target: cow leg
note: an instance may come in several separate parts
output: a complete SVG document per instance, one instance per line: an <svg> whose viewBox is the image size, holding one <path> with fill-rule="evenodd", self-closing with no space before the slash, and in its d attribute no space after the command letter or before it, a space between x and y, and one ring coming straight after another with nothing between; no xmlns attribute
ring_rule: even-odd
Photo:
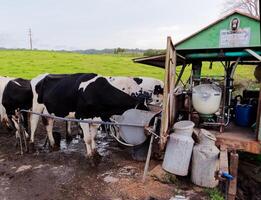
<svg viewBox="0 0 261 200"><path fill-rule="evenodd" d="M55 141L53 135L53 129L54 119L50 118L46 118L46 122L45 126L47 133L50 144L51 147L54 148L55 148Z"/></svg>
<svg viewBox="0 0 261 200"><path fill-rule="evenodd" d="M68 143L71 142L72 138L72 136L71 133L72 135L71 126L72 122L68 121L66 121L66 140Z"/></svg>
<svg viewBox="0 0 261 200"><path fill-rule="evenodd" d="M15 128L15 133L16 141L15 145L16 147L20 147L20 152L22 156L23 152L23 148L22 137L21 133L17 116L13 115L11 117L11 121L12 121Z"/></svg>
<svg viewBox="0 0 261 200"><path fill-rule="evenodd" d="M90 129L92 141L92 145L91 146L94 153L96 150L96 146L95 139L98 132L98 130L100 126L99 124L90 124ZM96 117L92 120L97 121L101 121L101 120L100 118L96 118Z"/></svg>
<svg viewBox="0 0 261 200"><path fill-rule="evenodd" d="M31 126L30 130L31 128L30 143L33 144L34 144L34 139L35 133L38 123L40 116L32 114L31 113L31 117L30 122Z"/></svg>
<svg viewBox="0 0 261 200"><path fill-rule="evenodd" d="M96 125L90 124L90 128L91 138L91 148L93 152L95 151L96 147L95 139L97 132L98 127Z"/></svg>
<svg viewBox="0 0 261 200"><path fill-rule="evenodd" d="M22 123L25 129L25 134L26 138L29 138L28 129L28 113L23 112L22 114L23 118L23 123Z"/></svg>
<svg viewBox="0 0 261 200"><path fill-rule="evenodd" d="M83 131L85 146L86 144L87 157L90 157L88 158L92 157L93 154L91 146L92 142L92 136L91 138L90 128L88 123L80 123L80 127L81 127Z"/></svg>
<svg viewBox="0 0 261 200"><path fill-rule="evenodd" d="M15 129L15 133L16 139L18 139L22 136L18 133L20 133L19 129L20 130L17 120L16 116L12 116L12 118L11 119L14 125L16 130Z"/></svg>
<svg viewBox="0 0 261 200"><path fill-rule="evenodd" d="M38 123L40 117L39 115L31 114L30 121L30 126L31 132L30 141L32 147L34 144L34 139L35 133ZM36 105L38 106L33 106L33 107L32 111L38 113L42 113L44 109L44 107L40 105Z"/></svg>

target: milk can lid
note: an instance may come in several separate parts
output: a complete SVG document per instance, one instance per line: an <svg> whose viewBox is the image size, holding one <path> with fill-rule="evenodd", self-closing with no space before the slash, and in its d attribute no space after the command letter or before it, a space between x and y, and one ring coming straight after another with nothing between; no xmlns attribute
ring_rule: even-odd
<svg viewBox="0 0 261 200"><path fill-rule="evenodd" d="M208 131L204 129L200 129L200 134L202 134L206 137L211 140L216 141L216 137L214 135Z"/></svg>
<svg viewBox="0 0 261 200"><path fill-rule="evenodd" d="M191 121L187 120L182 120L184 121L180 121L176 123L175 123L173 128L176 129L183 129L181 130L185 129L189 129L193 128L195 124Z"/></svg>

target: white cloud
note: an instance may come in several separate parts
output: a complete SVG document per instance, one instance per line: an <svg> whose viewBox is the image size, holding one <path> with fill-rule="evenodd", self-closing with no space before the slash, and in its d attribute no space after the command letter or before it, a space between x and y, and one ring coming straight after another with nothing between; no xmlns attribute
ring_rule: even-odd
<svg viewBox="0 0 261 200"><path fill-rule="evenodd" d="M166 36L171 36L175 42L180 40L196 31L204 25L206 25L217 18L220 13L219 5L225 0L217 0L213 1L207 0L187 1L159 0L98 0L94 1L90 0L20 0L4 1L0 0L1 4L0 21L1 19L0 34L0 46L12 48L24 48L28 47L28 28L32 27L34 48L42 49L59 49L64 48L68 49L109 48L121 47L126 48L165 48Z"/></svg>

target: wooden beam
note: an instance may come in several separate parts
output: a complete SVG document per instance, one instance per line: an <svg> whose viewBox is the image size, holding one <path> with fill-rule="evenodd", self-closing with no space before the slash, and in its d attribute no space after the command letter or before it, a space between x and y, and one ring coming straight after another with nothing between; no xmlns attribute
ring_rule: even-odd
<svg viewBox="0 0 261 200"><path fill-rule="evenodd" d="M228 195L228 200L235 200L237 191L237 182L238 166L239 157L238 154L235 152L231 152L230 155L230 174L235 178L229 182Z"/></svg>
<svg viewBox="0 0 261 200"><path fill-rule="evenodd" d="M256 138L260 143L261 141L261 125L260 127L261 121L261 83L260 85L259 95L258 106L257 114L256 129Z"/></svg>
<svg viewBox="0 0 261 200"><path fill-rule="evenodd" d="M171 37L168 37L167 40L166 58L165 63L165 71L164 84L163 105L162 117L160 135L161 136L160 143L160 148L162 151L165 147L169 133L170 128L173 124L174 122L175 102L174 93L176 70L176 61L177 63L176 57L176 53L175 48L172 42Z"/></svg>
<svg viewBox="0 0 261 200"><path fill-rule="evenodd" d="M261 152L261 146L260 142L253 140L240 139L240 138L235 139L234 137L222 137L222 135L220 136L216 136L217 139L216 144L218 146L222 146L226 148L231 149L238 150L255 154L260 154Z"/></svg>
<svg viewBox="0 0 261 200"><path fill-rule="evenodd" d="M165 62L165 69L164 86L163 100L163 104L162 117L161 124L160 137L161 135L160 142L160 149L163 150L165 146L165 144L167 140L166 136L168 120L168 100L169 82L169 71L170 53L170 39L168 36L167 41L167 46Z"/></svg>
<svg viewBox="0 0 261 200"><path fill-rule="evenodd" d="M176 51L172 43L172 50L171 48L172 56L172 62L170 64L171 73L170 74L170 92L169 90L170 98L170 121L169 128L170 128L174 125L175 111L175 98L174 91L176 83L176 68L177 58Z"/></svg>
<svg viewBox="0 0 261 200"><path fill-rule="evenodd" d="M226 148L222 146L220 149L220 157L219 161L220 171L222 172L229 173L228 164L228 153Z"/></svg>

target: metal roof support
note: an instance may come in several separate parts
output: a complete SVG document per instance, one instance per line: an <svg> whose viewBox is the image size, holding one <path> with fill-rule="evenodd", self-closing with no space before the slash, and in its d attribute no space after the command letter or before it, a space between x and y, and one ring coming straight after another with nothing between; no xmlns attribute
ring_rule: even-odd
<svg viewBox="0 0 261 200"><path fill-rule="evenodd" d="M260 61L261 61L261 56L259 55L254 51L250 49L245 49L246 53L247 52L256 58Z"/></svg>
<svg viewBox="0 0 261 200"><path fill-rule="evenodd" d="M181 82L184 86L186 85L182 82L181 78L187 65L185 64L183 64L180 72L178 75L178 76L175 86L175 87L179 84L180 80Z"/></svg>

